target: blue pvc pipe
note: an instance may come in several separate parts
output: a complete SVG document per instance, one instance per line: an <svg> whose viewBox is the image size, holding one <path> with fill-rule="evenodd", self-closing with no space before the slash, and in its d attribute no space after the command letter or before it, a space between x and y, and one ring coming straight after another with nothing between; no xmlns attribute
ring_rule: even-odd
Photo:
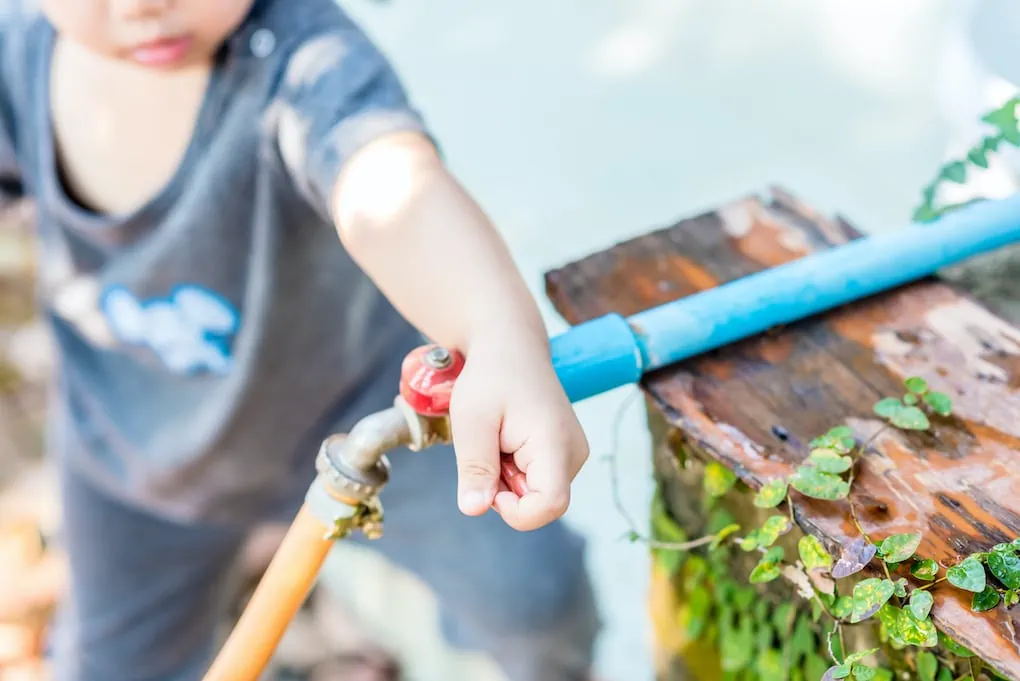
<svg viewBox="0 0 1020 681"><path fill-rule="evenodd" d="M965 259L1020 240L1020 194L1008 198L971 204L946 215L936 221L867 237L775 267L631 316L607 315L574 327L551 340L554 367L572 403L639 381L645 373L833 308L925 277Z"/></svg>

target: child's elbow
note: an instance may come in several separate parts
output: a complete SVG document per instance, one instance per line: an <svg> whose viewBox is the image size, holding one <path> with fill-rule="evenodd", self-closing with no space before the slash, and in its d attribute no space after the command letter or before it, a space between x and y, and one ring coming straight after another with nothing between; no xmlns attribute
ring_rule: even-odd
<svg viewBox="0 0 1020 681"><path fill-rule="evenodd" d="M400 231L403 225L411 220L415 208L429 185L444 174L445 170L434 146L423 136L417 133L395 133L374 141L357 152L346 164L337 181L333 197L336 226L341 239L350 248L365 239L374 241Z"/></svg>

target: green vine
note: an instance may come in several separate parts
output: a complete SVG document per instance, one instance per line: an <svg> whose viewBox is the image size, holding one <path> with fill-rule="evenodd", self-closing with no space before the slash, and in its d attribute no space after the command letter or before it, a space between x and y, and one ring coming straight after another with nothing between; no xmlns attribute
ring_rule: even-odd
<svg viewBox="0 0 1020 681"><path fill-rule="evenodd" d="M772 513L757 527L738 537L740 527L720 508L709 517L708 536L692 542L669 515L660 496L653 511L653 553L670 575L682 572L683 591L687 594L686 632L694 638L709 631L720 647L724 673L737 672L752 664L752 652L766 650L754 636L778 640L780 645L753 659L757 678L871 681L892 681L892 669L868 663L877 649L850 652L844 641L844 628L870 620L878 623L880 640L896 651L913 651L910 666L921 681L976 681L982 668L971 652L937 631L931 618L933 586L945 583L970 594L970 608L976 613L1020 603L1020 539L994 546L991 550L968 555L950 566L916 554L923 538L919 533L894 534L877 540L862 529L851 493L858 460L881 433L891 428L907 431L930 431L933 421L951 416L952 402L948 395L931 389L920 376L905 379L903 396L879 400L872 409L885 423L867 441L857 442L848 426L839 425L811 441L809 456L789 477L766 480L754 495L754 507L774 510L786 503L788 514ZM817 538L807 534L797 541L797 556L790 561L778 540L794 528L791 495L795 492L812 499L847 502L858 535L831 555ZM748 613L751 606L768 609L754 585L765 584L785 577L810 607L810 616L803 606L790 604L763 629L760 621L768 612ZM713 460L705 465L703 490L708 508L737 485L737 475ZM727 576L732 567L729 549L760 554L743 587ZM824 619L826 660L818 660L819 640L808 641L809 625ZM943 650L968 663L963 674L932 651L941 644ZM847 586L844 580L856 576L877 560L882 573ZM692 553L691 546L708 552L705 558ZM714 603L715 610L711 628L708 619ZM632 531L631 539L642 539Z"/></svg>
<svg viewBox="0 0 1020 681"><path fill-rule="evenodd" d="M1017 108L1020 104L1020 97L1013 97L1000 107L984 115L981 120L994 128L995 132L985 136L968 151L963 158L950 161L942 165L933 181L924 188L922 193L923 201L915 210L913 217L915 221L925 223L930 222L951 211L981 199L975 199L936 208L935 202L937 191L944 182L962 184L967 181L968 167L977 167L985 169L989 168L989 154L998 151L1001 145L1008 144L1020 148L1020 127L1017 116Z"/></svg>

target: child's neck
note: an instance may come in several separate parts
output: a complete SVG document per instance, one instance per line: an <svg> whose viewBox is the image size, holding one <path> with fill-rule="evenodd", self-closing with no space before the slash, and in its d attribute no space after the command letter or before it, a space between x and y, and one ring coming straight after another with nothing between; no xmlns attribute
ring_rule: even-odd
<svg viewBox="0 0 1020 681"><path fill-rule="evenodd" d="M211 71L211 64L200 64L173 70L155 70L99 55L71 41L58 39L53 56L50 78L51 113L61 173L69 195L96 212L122 214L136 209L158 194L174 174L189 144Z"/></svg>

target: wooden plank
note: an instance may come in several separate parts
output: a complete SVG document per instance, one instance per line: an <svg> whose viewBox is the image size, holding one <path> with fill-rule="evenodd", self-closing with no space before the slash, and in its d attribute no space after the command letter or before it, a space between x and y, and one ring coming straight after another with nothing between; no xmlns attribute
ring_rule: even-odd
<svg viewBox="0 0 1020 681"><path fill-rule="evenodd" d="M919 531L925 537L918 553L947 565L1020 534L1020 330L983 306L961 289L934 280L926 280L695 358L647 377L643 386L656 408L701 450L729 466L755 490L770 478L789 475L807 455L807 442L836 424L847 423L860 441L869 441L883 426L870 409L879 398L902 393L902 379L917 374L954 399L954 416L933 421L932 432L907 435L887 430L877 435L862 459L852 493L863 527L876 541L894 533ZM547 274L546 291L561 315L574 324L612 311L627 315L860 236L845 220L826 218L778 188L765 198L750 197L627 242ZM973 614L966 593L949 586L934 588L936 625L1012 679L1020 681L1020 607ZM793 494L798 523L833 548L856 536L845 502L823 502Z"/></svg>

